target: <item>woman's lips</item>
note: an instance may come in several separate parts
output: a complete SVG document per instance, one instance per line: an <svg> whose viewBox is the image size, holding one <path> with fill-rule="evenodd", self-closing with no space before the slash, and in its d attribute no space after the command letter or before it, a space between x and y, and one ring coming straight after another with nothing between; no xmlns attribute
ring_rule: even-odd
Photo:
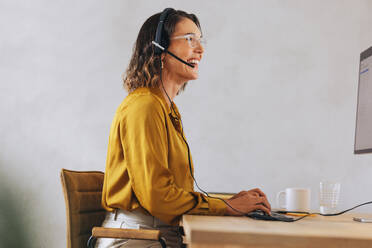
<svg viewBox="0 0 372 248"><path fill-rule="evenodd" d="M200 61L197 59L192 58L192 59L187 60L187 62L194 66L195 69L198 65Z"/></svg>

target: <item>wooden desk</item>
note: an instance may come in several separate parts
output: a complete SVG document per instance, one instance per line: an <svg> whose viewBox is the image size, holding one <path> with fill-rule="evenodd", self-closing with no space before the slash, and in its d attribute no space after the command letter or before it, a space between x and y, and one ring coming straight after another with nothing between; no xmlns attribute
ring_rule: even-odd
<svg viewBox="0 0 372 248"><path fill-rule="evenodd" d="M360 214L351 213L339 216L327 217L320 216L310 217L291 223L254 220L246 217L212 216L184 215L182 221L185 232L187 242L191 248L231 247L232 248L250 247L261 248L280 248L284 247L297 248L313 248L317 247L336 248L372 248L372 223L362 223L353 221L351 217L365 217L372 218L372 215Z"/></svg>

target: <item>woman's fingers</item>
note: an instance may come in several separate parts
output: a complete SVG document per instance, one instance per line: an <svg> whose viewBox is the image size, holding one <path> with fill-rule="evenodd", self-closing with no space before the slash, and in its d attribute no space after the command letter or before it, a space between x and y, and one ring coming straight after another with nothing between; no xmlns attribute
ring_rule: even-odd
<svg viewBox="0 0 372 248"><path fill-rule="evenodd" d="M263 211L269 215L271 215L271 213L270 209L269 209L263 205L259 204L261 205L256 205L255 209L253 210L258 210L258 209Z"/></svg>
<svg viewBox="0 0 372 248"><path fill-rule="evenodd" d="M271 206L266 196L260 189L257 188L252 190L246 191L242 191L225 201L231 206L228 206L226 214L229 215L241 215L245 213L248 213L255 210L261 210L268 214L270 214L271 210Z"/></svg>
<svg viewBox="0 0 372 248"><path fill-rule="evenodd" d="M259 195L267 198L264 192L258 188L256 188L251 190L250 191L260 194Z"/></svg>
<svg viewBox="0 0 372 248"><path fill-rule="evenodd" d="M266 196L260 189L257 188L247 192L247 196L249 196L255 198L256 205L257 204L263 204L269 209L271 209L271 206Z"/></svg>
<svg viewBox="0 0 372 248"><path fill-rule="evenodd" d="M233 196L236 197L234 196L239 197L243 195L248 194L255 196L261 196L266 197L266 196L263 191L258 188L254 188L256 189L252 189L247 191L241 191L237 194Z"/></svg>
<svg viewBox="0 0 372 248"><path fill-rule="evenodd" d="M271 205L270 205L266 196L259 188L256 188L251 190L251 194L257 196L257 194L261 197L262 197L266 200L262 203L266 203L265 204L269 209L271 209Z"/></svg>
<svg viewBox="0 0 372 248"><path fill-rule="evenodd" d="M257 192L250 192L250 194L254 196L259 197L261 195Z"/></svg>
<svg viewBox="0 0 372 248"><path fill-rule="evenodd" d="M262 204L267 208L270 210L271 210L271 206L267 199L264 197L259 197L258 202L258 204Z"/></svg>

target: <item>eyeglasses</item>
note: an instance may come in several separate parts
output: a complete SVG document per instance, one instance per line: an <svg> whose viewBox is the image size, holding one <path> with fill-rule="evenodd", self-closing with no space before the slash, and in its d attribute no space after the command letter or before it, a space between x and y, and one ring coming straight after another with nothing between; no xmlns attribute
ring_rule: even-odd
<svg viewBox="0 0 372 248"><path fill-rule="evenodd" d="M205 39L202 37L197 37L196 34L187 34L185 35L172 37L170 38L171 40L178 39L183 39L187 40L190 47L193 48L197 47L199 45L203 45L203 47L206 43Z"/></svg>

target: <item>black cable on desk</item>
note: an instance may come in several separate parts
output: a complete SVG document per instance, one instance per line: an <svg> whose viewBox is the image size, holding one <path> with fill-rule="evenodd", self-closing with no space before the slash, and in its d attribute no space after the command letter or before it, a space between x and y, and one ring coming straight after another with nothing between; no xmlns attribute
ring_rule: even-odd
<svg viewBox="0 0 372 248"><path fill-rule="evenodd" d="M370 201L368 202L363 203L351 208L337 213L331 214L314 213L309 213L296 219L293 219L292 223L293 222L300 220L313 214L315 214L323 216L337 216L345 213L362 206L367 205L372 203L372 201ZM279 213L292 213L289 211L279 211Z"/></svg>

